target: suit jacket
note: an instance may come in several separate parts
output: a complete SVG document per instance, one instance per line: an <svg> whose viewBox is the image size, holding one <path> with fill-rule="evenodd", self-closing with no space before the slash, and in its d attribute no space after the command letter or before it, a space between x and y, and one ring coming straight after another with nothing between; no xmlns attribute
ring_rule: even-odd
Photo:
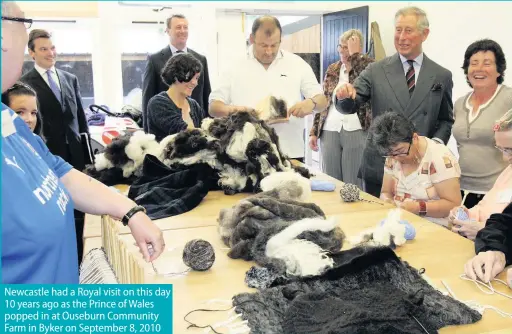
<svg viewBox="0 0 512 334"><path fill-rule="evenodd" d="M380 61L370 64L353 83L357 93L356 99L352 113L357 110L358 105L370 100L373 119L387 111L394 111L403 113L406 117L412 121L418 134L432 138L438 138L446 144L450 138L452 126L454 122L453 113L452 90L453 86L452 73L431 60L424 54L422 66L412 96L410 96L406 82L405 73L398 53ZM375 148L368 145L370 138L369 136L363 155L363 162L361 166L361 175L364 181L382 184L384 160ZM350 110L347 100L336 100L336 106L338 110Z"/></svg>
<svg viewBox="0 0 512 334"><path fill-rule="evenodd" d="M21 77L21 81L29 85L36 91L39 107L43 120L44 135L46 139L46 143L51 153L60 156L75 168L81 171L84 170L86 164L92 163L83 147L81 136L82 133L89 134L88 126L80 95L78 80L76 76L60 69L55 69L60 82L62 105L61 105L49 86L36 69L34 68Z"/></svg>
<svg viewBox="0 0 512 334"><path fill-rule="evenodd" d="M144 131L147 132L146 116L148 103L151 98L159 93L168 89L168 85L165 84L161 78L161 72L169 58L173 55L168 45L160 51L154 54L148 56L147 63L143 77L143 97L142 114ZM198 59L202 64L203 70L200 76L198 84L192 93L192 97L204 110L208 110L208 99L211 91L211 87L209 77L207 61L206 57L188 48L188 52Z"/></svg>

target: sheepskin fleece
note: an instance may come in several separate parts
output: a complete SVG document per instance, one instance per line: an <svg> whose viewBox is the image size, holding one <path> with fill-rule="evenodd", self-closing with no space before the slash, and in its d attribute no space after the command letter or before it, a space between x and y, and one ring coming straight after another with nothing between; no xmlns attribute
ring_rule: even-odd
<svg viewBox="0 0 512 334"><path fill-rule="evenodd" d="M280 259L266 256L267 242L273 237L295 223L305 219L316 219L320 222L325 220L325 214L315 203L305 203L294 200L303 194L299 191L294 190L290 184L286 187L278 187L270 191L257 194L240 201L234 207L222 209L219 216L219 233L223 241L230 249L228 256L235 259L253 260L261 266L267 266L280 275L286 275L287 269L287 263ZM296 239L310 241L326 251L340 251L345 236L338 226L328 231L312 230L305 230L298 235ZM297 190L301 189L300 185L295 184Z"/></svg>
<svg viewBox="0 0 512 334"><path fill-rule="evenodd" d="M334 267L320 276L276 282L273 286L255 293L241 293L233 297L233 304L236 312L242 314L242 319L247 320L252 334L275 334L279 333L294 334L344 334L363 333L367 334L396 333L426 333L412 316L414 316L431 334L446 326L476 323L482 315L449 296L445 296L428 284L415 269L399 259L390 248L373 247L369 248L358 247L350 250L333 253Z"/></svg>
<svg viewBox="0 0 512 334"><path fill-rule="evenodd" d="M248 112L237 112L225 117L213 119L208 118L203 121L200 129L187 130L164 138L158 143L152 135L139 132L124 135L115 139L106 148L104 152L96 156L96 163L86 167L86 173L108 185L113 185L121 183L130 184L141 175L142 164L147 153L153 155L170 168L182 169L186 166L193 166L199 164L206 164L215 170L219 177L218 185L227 194L234 194L240 192L259 192L261 180L272 173L279 172L296 172L307 178L311 176L306 168L293 167L288 157L284 156L279 147L279 139L274 130L253 114Z"/></svg>

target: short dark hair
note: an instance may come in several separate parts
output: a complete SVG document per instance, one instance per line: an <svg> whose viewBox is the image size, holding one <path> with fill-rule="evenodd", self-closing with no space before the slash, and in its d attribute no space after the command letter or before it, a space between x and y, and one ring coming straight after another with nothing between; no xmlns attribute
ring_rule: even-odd
<svg viewBox="0 0 512 334"><path fill-rule="evenodd" d="M192 55L188 53L176 53L168 60L163 69L161 75L162 80L169 86L173 84L177 81L182 83L184 82L188 82L198 73L202 72L202 65L200 61Z"/></svg>
<svg viewBox="0 0 512 334"><path fill-rule="evenodd" d="M263 16L261 16L256 19L253 23L252 28L252 35L255 36L257 31L260 29L261 25L265 22L271 22L274 24L274 28L270 27L267 28L264 32L266 36L271 36L271 34L275 31L275 27L279 29L280 35L282 35L282 28L279 21L276 17L267 15Z"/></svg>
<svg viewBox="0 0 512 334"><path fill-rule="evenodd" d="M18 80L13 86L8 89L1 95L1 102L11 108L11 98L15 96L24 96L26 95L35 97L37 105L38 111L36 115L37 123L34 129L34 133L38 135L44 139L43 134L43 130L42 117L37 99L37 95L34 89L28 85Z"/></svg>
<svg viewBox="0 0 512 334"><path fill-rule="evenodd" d="M173 14L173 15L167 18L166 21L166 27L169 29L173 18L187 19L186 18L183 14Z"/></svg>
<svg viewBox="0 0 512 334"><path fill-rule="evenodd" d="M394 146L400 143L410 143L416 130L414 124L402 114L397 112L388 111L374 119L369 130L369 138L371 145L377 149L380 154L384 155L388 154L390 149Z"/></svg>
<svg viewBox="0 0 512 334"><path fill-rule="evenodd" d="M33 51L36 51L34 50L35 44L35 40L39 38L51 38L52 36L48 31L41 29L34 29L30 32L28 42L28 48Z"/></svg>
<svg viewBox="0 0 512 334"><path fill-rule="evenodd" d="M462 68L466 76L466 80L469 86L473 88L467 77L470 59L473 55L481 51L490 51L494 53L496 59L496 63L497 71L500 75L497 79L497 83L500 84L504 82L505 73L506 67L506 61L504 53L500 45L496 42L492 40L488 39L483 39L475 42L468 46L464 56L464 60Z"/></svg>

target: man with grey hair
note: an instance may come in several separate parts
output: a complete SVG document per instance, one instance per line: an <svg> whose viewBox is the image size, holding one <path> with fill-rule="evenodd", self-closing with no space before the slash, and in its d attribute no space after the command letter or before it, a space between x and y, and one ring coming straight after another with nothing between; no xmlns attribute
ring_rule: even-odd
<svg viewBox="0 0 512 334"><path fill-rule="evenodd" d="M423 51L422 45L429 35L429 25L426 13L417 7L406 7L398 11L395 16L395 29L394 42L397 53L368 66L353 84L346 84L340 87L336 92L337 99L336 106L339 111L345 113L353 113L361 103L371 101L373 119L388 111L396 111L401 113L411 120L417 129L419 134L433 139L440 144L446 144L450 138L452 126L454 122L453 113L452 90L453 86L452 73L428 58ZM379 197L381 191L384 168L384 159L372 145L367 141L360 170L364 183L364 190L373 195Z"/></svg>

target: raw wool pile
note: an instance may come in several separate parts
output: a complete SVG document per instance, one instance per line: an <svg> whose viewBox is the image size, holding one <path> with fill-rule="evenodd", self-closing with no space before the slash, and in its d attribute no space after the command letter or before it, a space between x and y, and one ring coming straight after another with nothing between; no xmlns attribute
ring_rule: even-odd
<svg viewBox="0 0 512 334"><path fill-rule="evenodd" d="M113 185L121 183L130 184L140 175L143 161L146 154L154 155L167 166L180 168L197 164L207 164L219 174L219 186L228 194L233 194L239 192L258 192L260 180L272 173L282 171L295 171L308 178L310 177L309 171L304 168L292 166L290 159L281 153L279 146L279 140L274 130L253 114L248 112L237 112L225 117L213 119L208 118L203 121L201 129L192 129L165 137L159 144L152 135L139 132L116 138L106 148L104 152L96 156L96 163L87 167L85 172L89 175L108 185Z"/></svg>
<svg viewBox="0 0 512 334"><path fill-rule="evenodd" d="M233 306L241 318L248 321L248 326L253 334L285 333L290 334L333 333L340 334L365 333L369 334L392 333L436 333L440 329L447 326L475 323L481 319L481 314L462 303L436 290L422 277L418 271L399 259L389 247L357 247L352 249L330 254L334 263L333 267L321 275L278 282L271 287L254 293L241 293L233 297Z"/></svg>
<svg viewBox="0 0 512 334"><path fill-rule="evenodd" d="M333 263L326 253L340 250L345 236L334 218L326 220L324 212L315 204L302 202L310 199L311 193L309 181L295 173L274 173L260 183L266 191L241 200L234 207L221 210L219 218L219 233L224 243L231 248L227 256L236 259L253 260L261 266L271 269L274 274L286 276L306 276L317 275L332 267Z"/></svg>

